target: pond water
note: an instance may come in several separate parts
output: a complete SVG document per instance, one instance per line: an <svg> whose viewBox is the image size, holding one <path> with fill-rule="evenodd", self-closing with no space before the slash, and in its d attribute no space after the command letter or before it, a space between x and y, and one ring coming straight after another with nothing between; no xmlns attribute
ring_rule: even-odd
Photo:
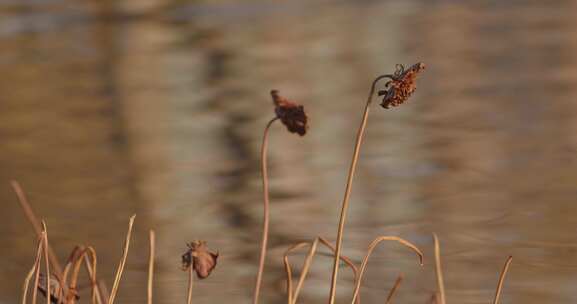
<svg viewBox="0 0 577 304"><path fill-rule="evenodd" d="M373 105L353 190L342 250L359 264L371 240L378 235L398 235L418 245L425 252L425 265L420 268L414 254L392 242L377 248L371 260L361 292L362 303L382 303L399 273L405 278L394 300L399 303L426 303L436 289L431 235L435 231L440 238L448 303L492 302L500 270L508 255L514 258L503 290L502 303L576 303L577 261L577 187L577 3L573 1L265 1L142 1L0 0L0 40L0 198L4 220L0 222L0 303L19 302L23 279L34 258L35 236L17 203L8 181L17 179L25 189L36 212L47 221L50 241L62 262L76 244L94 245L99 255L99 274L110 287L121 253L129 216L137 214L128 262L117 303L145 303L149 228L156 230L158 252L154 303L176 303L185 301L187 275L179 269L186 242L201 238L220 253L219 264L211 277L194 285L194 303L249 303L258 259L262 213L259 151L263 128L273 114L269 93L272 88L304 104L310 119L310 132L302 138L286 132L280 124L272 127L270 149L271 223L269 256L264 280L263 303L285 303L283 253L291 244L321 235L333 242L356 130L370 83L377 74L393 72L396 63L426 62L427 69L418 80L418 90L407 104L389 111ZM315 261L302 293L301 303L326 303L332 260L320 255ZM338 285L338 302L350 301L352 275L343 268ZM302 264L302 253L291 260L296 266ZM85 303L89 299L87 287L80 291Z"/></svg>

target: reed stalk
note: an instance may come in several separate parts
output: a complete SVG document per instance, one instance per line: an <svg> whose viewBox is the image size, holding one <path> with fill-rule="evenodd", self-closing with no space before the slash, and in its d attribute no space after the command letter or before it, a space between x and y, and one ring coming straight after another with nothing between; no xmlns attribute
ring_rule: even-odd
<svg viewBox="0 0 577 304"><path fill-rule="evenodd" d="M438 292L440 300L440 304L446 304L445 292L445 288L441 263L440 252L440 248L439 241L437 236L434 232L433 235L434 242L435 264L435 269L437 282Z"/></svg>
<svg viewBox="0 0 577 304"><path fill-rule="evenodd" d="M35 273L38 275L39 273L39 267L43 249L43 233L41 233L41 237L38 240L38 244L37 246L35 259L33 263L33 265L31 269L26 276L24 281L23 288L22 300L21 302L22 304L26 304L27 300L27 296L29 288L30 281ZM34 290L37 290L36 286L34 286ZM34 304L35 302L35 296L33 302Z"/></svg>
<svg viewBox="0 0 577 304"><path fill-rule="evenodd" d="M423 255L421 251L417 247L411 243L401 238L392 236L382 236L375 238L368 248L367 253L362 262L360 269L359 276L356 282L351 303L355 303L359 293L363 277L370 257L373 251L377 245L383 241L396 241L412 250L416 253L419 258L420 265L423 266Z"/></svg>
<svg viewBox="0 0 577 304"><path fill-rule="evenodd" d="M118 291L119 285L124 269L126 263L127 255L128 253L134 220L136 215L130 216L129 226L125 241L122 258L119 264L115 277L108 304L113 304L116 297Z"/></svg>
<svg viewBox="0 0 577 304"><path fill-rule="evenodd" d="M512 256L509 256L504 265L500 275L495 295L493 302L493 304L498 304L499 302L501 292L505 277L508 271L508 269L512 261Z"/></svg>
<svg viewBox="0 0 577 304"><path fill-rule="evenodd" d="M339 257L341 253L342 242L344 230L344 226L349 206L349 200L352 188L352 184L359 156L361 144L363 140L367 122L371 103L374 95L377 82L384 78L390 77L390 75L379 75L373 82L371 86L362 117L360 126L357 132L355 145L347 179L345 191L342 203L338 228L335 254L332 273L329 300L329 304L334 304L335 300L338 271Z"/></svg>
<svg viewBox="0 0 577 304"><path fill-rule="evenodd" d="M188 280L187 299L187 304L191 304L192 302L192 292L194 277L194 271L192 266L190 267L188 267Z"/></svg>
<svg viewBox="0 0 577 304"><path fill-rule="evenodd" d="M403 275L399 275L390 291L389 291L385 304L390 304L392 300L392 299L399 287L403 279Z"/></svg>
<svg viewBox="0 0 577 304"><path fill-rule="evenodd" d="M261 168L263 191L264 213L263 227L258 269L253 296L253 304L258 304L264 269L268 239L269 223L270 218L269 211L269 193L268 178L267 157L269 132L270 128L275 121L279 118L275 117L268 122L264 130L262 144L260 153L261 159Z"/></svg>
<svg viewBox="0 0 577 304"><path fill-rule="evenodd" d="M153 278L154 270L155 248L155 234L154 230L150 230L149 233L149 264L148 273L147 296L147 304L152 304L153 288Z"/></svg>

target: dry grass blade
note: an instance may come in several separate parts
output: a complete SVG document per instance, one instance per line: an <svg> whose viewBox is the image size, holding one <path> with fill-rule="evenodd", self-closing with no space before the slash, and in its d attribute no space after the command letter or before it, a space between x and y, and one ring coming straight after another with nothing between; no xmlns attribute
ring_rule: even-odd
<svg viewBox="0 0 577 304"><path fill-rule="evenodd" d="M67 303L69 302L68 298L71 292L75 292L72 287L67 287L66 290L63 286L68 286L68 279L71 269L74 265L77 259L81 256L84 251L84 247L77 245L70 254L64 269L63 276L61 281L61 285L58 292L58 303Z"/></svg>
<svg viewBox="0 0 577 304"><path fill-rule="evenodd" d="M27 296L29 288L30 281L35 273L39 274L39 267L43 249L43 235L41 232L41 237L39 238L36 252L36 256L32 267L25 279L23 287L22 304L26 304L27 300ZM34 290L36 290L37 285L34 285Z"/></svg>
<svg viewBox="0 0 577 304"><path fill-rule="evenodd" d="M445 291L443 275L441 263L440 252L440 246L439 241L437 236L434 232L433 235L434 243L435 263L435 267L438 289L438 291L440 300L440 304L446 304Z"/></svg>
<svg viewBox="0 0 577 304"><path fill-rule="evenodd" d="M40 238L42 230L41 223L35 215L31 206L27 199L26 195L18 182L14 180L10 182L13 189L17 196L18 201L24 212L28 220L32 226L38 238ZM55 272L56 276L61 280L62 276L62 268L55 255L51 247L47 249L52 268L56 271Z"/></svg>
<svg viewBox="0 0 577 304"><path fill-rule="evenodd" d="M338 269L339 259L341 255L342 240L344 231L344 225L346 220L353 179L355 173L361 145L363 140L368 118L369 112L376 86L379 80L389 77L388 75L380 75L372 83L362 117L360 126L357 132L355 145L346 184L345 191L343 198L339 220L337 235L335 254L331 279L331 284L329 298L329 304L335 304L336 286L338 274Z"/></svg>
<svg viewBox="0 0 577 304"><path fill-rule="evenodd" d="M509 256L504 265L500 275L497 288L494 299L493 304L498 304L499 302L500 295L502 290L502 286L504 282L505 277L508 271L508 269L512 261L512 256Z"/></svg>
<svg viewBox="0 0 577 304"><path fill-rule="evenodd" d="M392 299L394 295L398 289L403 279L403 275L399 275L395 282L386 299L386 304L390 304Z"/></svg>
<svg viewBox="0 0 577 304"><path fill-rule="evenodd" d="M358 296L363 277L369 259L374 249L380 242L385 241L394 241L398 242L412 250L418 255L421 267L423 264L423 255L421 251L417 247L411 243L401 238L392 236L380 236L373 240L373 242L369 245L367 253L362 262L358 278L356 282L352 300L351 303L355 303Z"/></svg>
<svg viewBox="0 0 577 304"><path fill-rule="evenodd" d="M287 278L287 293L288 301L287 299L288 304L291 304L293 300L292 275L292 269L289 262L288 257L290 253L296 250L304 247L310 244L309 242L302 242L294 245L293 245L286 250L284 255L283 258L283 263L284 265Z"/></svg>
<svg viewBox="0 0 577 304"><path fill-rule="evenodd" d="M194 272L193 267L189 267L188 270L188 281L187 300L187 304L191 304L192 302L192 292L194 277Z"/></svg>
<svg viewBox="0 0 577 304"><path fill-rule="evenodd" d="M304 281L307 275L315 253L317 248L318 243L318 239L317 237L312 243L304 263L299 280L295 289L294 295L293 298L293 302L289 304L295 304L298 298L299 293L302 288Z"/></svg>
<svg viewBox="0 0 577 304"><path fill-rule="evenodd" d="M258 304L264 269L268 239L269 221L269 200L268 177L267 159L268 143L268 136L271 125L279 118L275 117L268 122L264 131L262 144L260 154L261 152L261 171L263 188L263 192L264 214L261 247L259 258L259 265L255 285L253 297L253 304Z"/></svg>
<svg viewBox="0 0 577 304"><path fill-rule="evenodd" d="M88 256L84 256L85 267L91 279L92 297L92 302L98 304L107 303L107 301L103 299L102 292L98 283L96 276L97 263L95 250L91 261ZM91 248L93 247L88 247Z"/></svg>
<svg viewBox="0 0 577 304"><path fill-rule="evenodd" d="M147 302L148 304L152 304L153 286L154 263L155 255L155 234L154 230L150 230L149 233L149 242L150 246L149 251L149 265L148 274L147 295Z"/></svg>
<svg viewBox="0 0 577 304"><path fill-rule="evenodd" d="M109 303L109 295L107 287L104 281L102 280L98 280L98 287L99 293L101 297L102 303Z"/></svg>
<svg viewBox="0 0 577 304"><path fill-rule="evenodd" d="M340 258L344 263L350 267L353 272L355 283L358 278L358 268L347 256L341 255ZM318 237L319 241L329 249L333 252L333 255L336 254L336 248L331 244L326 239L322 237Z"/></svg>
<svg viewBox="0 0 577 304"><path fill-rule="evenodd" d="M324 245L334 253L335 249L327 240L322 237L318 237L312 242L304 242L298 243L288 248L283 256L283 260L287 277L287 284L288 304L295 304L302 288L304 281L312 263L312 259L317 251L318 244L319 242ZM311 246L307 255L296 288L293 293L292 284L292 270L288 258L289 254L301 248L308 246L309 245ZM341 256L340 259L351 268L356 282L358 271L356 266L347 256Z"/></svg>
<svg viewBox="0 0 577 304"><path fill-rule="evenodd" d="M48 251L49 246L48 245L48 235L46 223L43 220L42 223L43 235L44 253L45 268L46 274L46 298L47 304L51 304L51 289L50 282L51 278L50 271L50 263ZM39 287L35 284L35 288Z"/></svg>
<svg viewBox="0 0 577 304"><path fill-rule="evenodd" d="M81 266L84 264L89 276L91 288L91 294L92 304L101 303L100 295L97 289L97 281L96 277L97 261L96 253L93 247L90 246L85 248L82 246L77 246L78 252L75 248L76 253L72 255L73 267L69 289L66 293L66 303L74 304L77 299L77 292L78 278ZM67 265L65 269L65 274L67 274L69 266Z"/></svg>
<svg viewBox="0 0 577 304"><path fill-rule="evenodd" d="M132 232L133 222L134 224L135 215L130 217L129 224L128 232L127 233L123 251L123 255L118 267L114 281L108 304L113 304L118 290L120 281L123 273L127 257Z"/></svg>

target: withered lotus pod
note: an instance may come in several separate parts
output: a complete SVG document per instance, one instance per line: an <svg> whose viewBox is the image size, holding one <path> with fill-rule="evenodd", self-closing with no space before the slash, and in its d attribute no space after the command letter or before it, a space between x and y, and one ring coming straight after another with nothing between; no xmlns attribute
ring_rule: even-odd
<svg viewBox="0 0 577 304"><path fill-rule="evenodd" d="M388 108L391 106L398 106L406 101L416 89L415 81L418 73L425 69L425 65L419 62L406 69L405 69L403 65L398 64L395 73L386 77L392 79L385 84L386 89L378 92L378 96L383 96L381 107Z"/></svg>
<svg viewBox="0 0 577 304"><path fill-rule="evenodd" d="M187 244L189 249L182 256L182 269L186 270L191 266L196 273L196 274L199 279L203 279L208 277L217 264L218 252L214 253L209 251L205 241L196 240Z"/></svg>
<svg viewBox="0 0 577 304"><path fill-rule="evenodd" d="M276 115L287 128L289 132L298 134L301 136L305 135L308 128L307 120L308 120L307 116L304 110L304 107L279 95L279 90L271 90L271 96L275 105L275 111Z"/></svg>

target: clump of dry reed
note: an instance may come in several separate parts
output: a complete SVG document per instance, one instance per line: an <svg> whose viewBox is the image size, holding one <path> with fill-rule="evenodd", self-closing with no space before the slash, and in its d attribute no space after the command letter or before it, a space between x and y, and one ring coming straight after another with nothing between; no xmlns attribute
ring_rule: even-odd
<svg viewBox="0 0 577 304"><path fill-rule="evenodd" d="M283 257L286 278L287 300L288 304L296 304L311 266L320 244L329 249L334 260L328 303L335 303L336 285L340 261L345 263L353 273L352 304L360 304L359 293L371 254L381 242L392 241L400 244L413 251L419 259L419 264L423 266L423 252L407 240L394 236L378 236L369 245L360 265L356 265L350 258L341 254L343 235L353 180L367 123L369 111L378 81L388 79L383 89L376 94L383 97L381 105L385 109L398 106L407 101L416 89L415 81L417 76L426 66L418 62L407 69L398 64L395 73L378 76L372 83L357 134L343 198L335 246L323 237L317 237L311 241L294 244L287 249ZM95 249L90 246L78 245L71 253L63 270L49 245L46 224L38 220L19 184L13 180L12 185L25 214L35 231L38 239L35 258L31 269L25 277L21 304L27 303L29 289L32 288L32 303L36 303L38 290L46 297L47 304L75 304L78 299L78 280L80 269L83 265L89 277L91 292L91 304L114 304L117 295L127 259L135 216L130 217L127 234L110 294L104 282L97 277L97 255ZM279 90L271 90L271 95L274 106L274 117L265 125L261 149L261 168L263 191L263 207L264 214L260 252L253 296L253 304L258 304L264 269L267 248L269 224L269 196L267 159L269 131L274 122L278 120L284 124L289 132L304 136L308 129L308 119L303 106L280 95ZM187 244L188 249L182 256L182 269L188 272L187 304L191 304L194 272L200 280L208 277L217 265L218 252L211 252L204 241L194 241ZM440 248L437 235L433 234L437 290L428 302L446 304L443 276L440 257ZM154 231L149 231L149 260L147 290L147 303L152 304L156 237ZM296 286L293 282L293 268L290 263L289 256L298 250L309 247ZM504 280L512 259L509 256L501 272L493 302L498 304ZM400 274L386 297L385 303L390 304L404 277ZM42 259L45 266L45 273L41 273ZM34 276L34 284L29 285Z"/></svg>

